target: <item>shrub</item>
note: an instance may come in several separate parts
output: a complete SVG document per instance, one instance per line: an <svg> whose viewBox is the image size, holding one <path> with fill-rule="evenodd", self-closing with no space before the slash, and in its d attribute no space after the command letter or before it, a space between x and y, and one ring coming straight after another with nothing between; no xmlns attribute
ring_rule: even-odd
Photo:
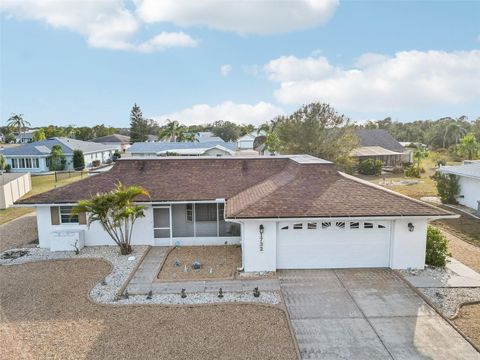
<svg viewBox="0 0 480 360"><path fill-rule="evenodd" d="M438 267L444 267L447 262L447 257L452 255L448 251L448 241L444 235L438 229L428 225L427 234L426 256L425 260L426 264L431 266Z"/></svg>
<svg viewBox="0 0 480 360"><path fill-rule="evenodd" d="M457 176L452 174L443 174L437 171L431 178L436 182L437 191L442 203L447 204L457 204L456 198L460 192L460 187Z"/></svg>
<svg viewBox="0 0 480 360"><path fill-rule="evenodd" d="M404 176L407 177L411 177L420 178L420 171L418 167L414 165L410 165L404 168Z"/></svg>
<svg viewBox="0 0 480 360"><path fill-rule="evenodd" d="M96 167L100 166L101 162L100 164L100 160L93 160L92 162L92 166L95 167Z"/></svg>
<svg viewBox="0 0 480 360"><path fill-rule="evenodd" d="M382 169L383 163L381 160L375 159L367 159L362 161L361 161L358 168L358 172L361 174L368 175L380 175Z"/></svg>
<svg viewBox="0 0 480 360"><path fill-rule="evenodd" d="M85 166L83 151L78 149L73 151L73 166L74 170L82 170L86 167Z"/></svg>

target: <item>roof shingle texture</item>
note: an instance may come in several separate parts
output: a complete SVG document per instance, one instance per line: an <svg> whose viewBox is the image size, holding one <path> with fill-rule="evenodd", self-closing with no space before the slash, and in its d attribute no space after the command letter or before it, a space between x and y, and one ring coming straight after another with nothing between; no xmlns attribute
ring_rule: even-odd
<svg viewBox="0 0 480 360"><path fill-rule="evenodd" d="M331 163L300 163L290 158L205 158L185 159L163 158L161 159L135 159L121 160L108 172L93 176L69 185L19 201L18 203L27 204L73 203L91 197L97 193L112 190L119 181L126 185L140 185L149 191L150 198L139 198L139 201L155 202L213 200L221 198L226 199L226 218L277 218L300 217L348 217L381 216L442 216L452 214L446 211L359 181L338 172Z"/></svg>

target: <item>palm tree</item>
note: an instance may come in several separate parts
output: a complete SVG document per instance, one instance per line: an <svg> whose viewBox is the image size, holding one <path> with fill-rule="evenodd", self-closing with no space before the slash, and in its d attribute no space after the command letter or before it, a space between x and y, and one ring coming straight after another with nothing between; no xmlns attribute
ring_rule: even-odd
<svg viewBox="0 0 480 360"><path fill-rule="evenodd" d="M179 133L176 140L179 142L194 142L198 141L197 137L195 132L190 132L185 129Z"/></svg>
<svg viewBox="0 0 480 360"><path fill-rule="evenodd" d="M450 145L453 143L458 144L459 140L467 133L467 131L462 124L463 118L464 117L457 119L450 123L446 126L444 135L443 144L443 148L446 148L447 138Z"/></svg>
<svg viewBox="0 0 480 360"><path fill-rule="evenodd" d="M7 121L8 126L12 128L17 128L18 132L19 135L26 127L31 125L29 122L24 119L23 118L23 114L16 114L12 113L10 117Z"/></svg>
<svg viewBox="0 0 480 360"><path fill-rule="evenodd" d="M470 133L468 134L462 138L460 144L458 145L458 149L460 153L461 154L469 160L473 160L476 159L478 154L480 150L480 144L476 139L474 133Z"/></svg>
<svg viewBox="0 0 480 360"><path fill-rule="evenodd" d="M171 120L167 119L167 123L166 124L160 132L159 136L161 140L166 139L167 139L171 142L176 142L178 137L181 133L185 131L185 127L184 126L179 124L179 122L175 120Z"/></svg>
<svg viewBox="0 0 480 360"><path fill-rule="evenodd" d="M99 222L112 239L119 247L122 255L126 255L132 253L131 242L133 227L137 219L145 216L144 211L145 206L135 205L134 200L140 196L149 196L148 192L140 186L128 186L118 183L115 189L110 192L102 194L98 194L89 200L81 200L73 209L73 214L88 213L88 226L95 222Z"/></svg>

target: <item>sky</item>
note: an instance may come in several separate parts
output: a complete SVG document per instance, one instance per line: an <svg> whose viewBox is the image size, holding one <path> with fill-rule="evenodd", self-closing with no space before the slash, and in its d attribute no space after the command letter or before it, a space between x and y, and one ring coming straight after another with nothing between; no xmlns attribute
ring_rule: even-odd
<svg viewBox="0 0 480 360"><path fill-rule="evenodd" d="M388 116L401 122L466 115L472 120L480 116L480 1L432 1L252 0L244 1L222 0L93 0L1 0L0 6L0 121L3 125L12 113L22 113L32 126L57 125L93 126L100 123L117 127L129 127L129 112L134 103L139 104L145 117L152 118L163 124L167 118L189 125L223 120L259 125L280 114L290 114L303 104L315 101L330 103L339 112L360 123L370 119L382 119Z"/></svg>

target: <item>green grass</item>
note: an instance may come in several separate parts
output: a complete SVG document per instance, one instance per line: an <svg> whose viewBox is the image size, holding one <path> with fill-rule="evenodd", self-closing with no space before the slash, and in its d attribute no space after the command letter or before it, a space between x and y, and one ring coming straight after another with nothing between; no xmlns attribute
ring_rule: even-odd
<svg viewBox="0 0 480 360"><path fill-rule="evenodd" d="M57 183L55 180L55 175L50 175L32 176L32 190L21 198L26 198L35 195L54 189L54 188L63 186L81 180L82 178L79 174L70 174L71 177L68 178L69 174L62 174L58 176ZM28 207L15 208L14 206L9 208L0 210L0 225L6 223L19 217L34 211L34 208ZM86 172L83 173L83 178L88 176ZM61 179L60 177L65 177Z"/></svg>

